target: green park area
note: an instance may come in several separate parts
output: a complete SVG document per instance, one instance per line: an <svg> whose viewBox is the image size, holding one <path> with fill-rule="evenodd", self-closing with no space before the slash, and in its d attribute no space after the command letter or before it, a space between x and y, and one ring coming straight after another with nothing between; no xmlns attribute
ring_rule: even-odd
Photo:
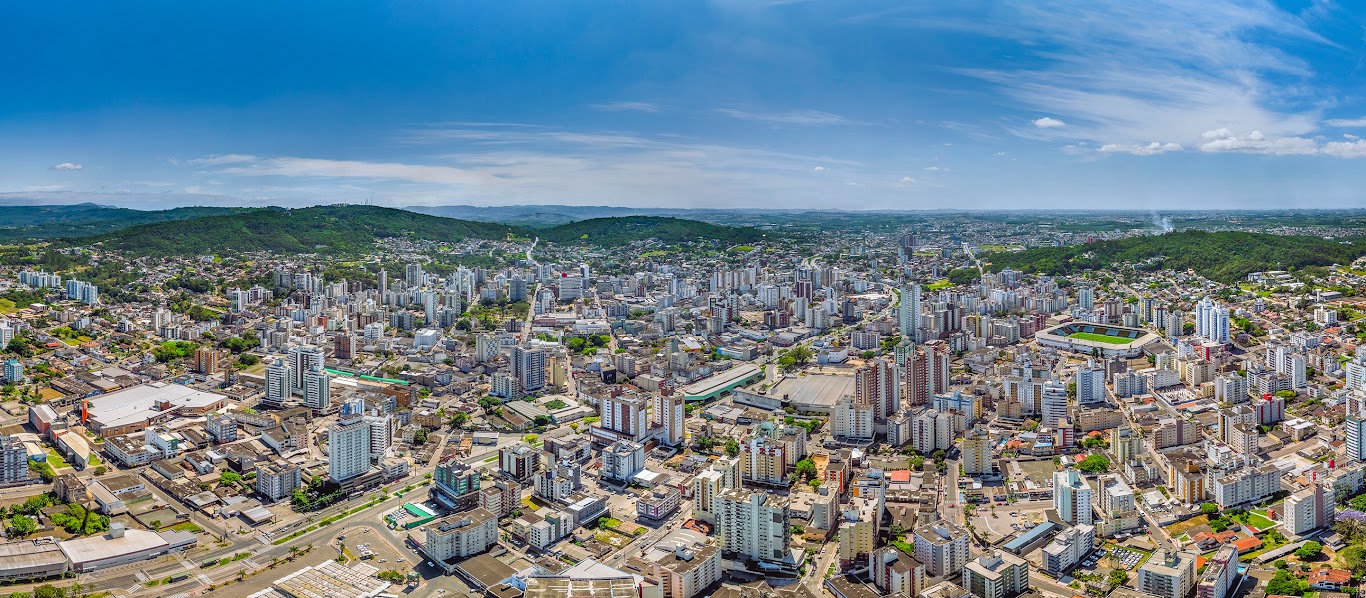
<svg viewBox="0 0 1366 598"><path fill-rule="evenodd" d="M1120 345L1128 344L1135 339L1093 333L1081 332L1077 332L1068 335L1068 338L1074 338L1082 340L1092 341Z"/></svg>

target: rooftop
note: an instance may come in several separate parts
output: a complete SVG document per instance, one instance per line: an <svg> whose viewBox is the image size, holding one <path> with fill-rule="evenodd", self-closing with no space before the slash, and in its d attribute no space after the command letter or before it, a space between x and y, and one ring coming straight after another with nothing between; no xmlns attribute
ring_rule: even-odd
<svg viewBox="0 0 1366 598"><path fill-rule="evenodd" d="M161 409L159 405L166 404L171 408L201 409L228 398L223 395L176 384L157 382L133 387L97 397L88 401L89 416L104 426L113 427L144 422L167 409Z"/></svg>
<svg viewBox="0 0 1366 598"><path fill-rule="evenodd" d="M843 396L854 394L854 378L850 376L841 376L814 374L801 377L787 377L780 381L768 392L769 396L781 399L785 397L790 403L831 407Z"/></svg>

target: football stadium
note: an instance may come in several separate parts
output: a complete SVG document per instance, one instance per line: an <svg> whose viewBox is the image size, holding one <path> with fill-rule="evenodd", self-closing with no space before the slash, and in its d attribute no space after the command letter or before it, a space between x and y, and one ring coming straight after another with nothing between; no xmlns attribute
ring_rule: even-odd
<svg viewBox="0 0 1366 598"><path fill-rule="evenodd" d="M1070 322L1043 329L1036 334L1036 341L1041 345L1089 355L1099 354L1105 357L1121 357L1130 358L1139 356L1146 345L1160 339L1157 335L1149 331L1136 328L1080 322Z"/></svg>

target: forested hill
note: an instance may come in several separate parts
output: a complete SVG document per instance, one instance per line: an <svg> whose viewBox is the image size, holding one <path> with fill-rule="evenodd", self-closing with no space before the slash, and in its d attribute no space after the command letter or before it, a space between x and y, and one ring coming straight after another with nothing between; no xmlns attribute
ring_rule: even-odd
<svg viewBox="0 0 1366 598"><path fill-rule="evenodd" d="M631 217L591 219L537 231L504 224L469 221L428 215L400 209L352 205L331 205L296 209L258 208L231 214L139 225L104 234L72 240L79 245L100 242L104 247L139 255L192 255L260 251L280 253L315 253L330 254L362 252L370 249L377 238L402 237L452 243L467 239L502 239L510 235L527 239L537 236L550 243L615 246L646 239L656 239L669 244L702 239L729 244L752 243L765 235L753 228L719 226L701 222L667 217Z"/></svg>
<svg viewBox="0 0 1366 598"><path fill-rule="evenodd" d="M689 241L712 240L728 244L751 243L762 239L765 233L755 228L721 226L698 221L670 217L629 216L625 217L598 218L569 223L533 232L540 238L550 242L567 244L580 243L608 246L622 245L638 240L655 239L665 243L677 243Z"/></svg>
<svg viewBox="0 0 1366 598"><path fill-rule="evenodd" d="M1126 261L1146 269L1192 270L1209 279L1231 284L1244 279L1250 272L1349 263L1366 253L1366 237L1330 240L1311 236L1285 236L1250 232L1185 230L1161 235L1128 237L1123 239L1062 247L1045 247L1016 252L991 253L983 256L993 271L1009 268L1029 273L1065 274L1110 267Z"/></svg>
<svg viewBox="0 0 1366 598"><path fill-rule="evenodd" d="M265 251L281 253L337 253L360 252L370 249L377 238L404 237L453 242L471 238L484 239L500 239L517 230L504 225L436 217L398 209L370 206L334 205L294 209L266 208L235 214L134 226L106 235L80 240L84 242L101 241L105 247L135 254L156 255L189 255L231 252Z"/></svg>
<svg viewBox="0 0 1366 598"><path fill-rule="evenodd" d="M0 241L65 238L96 235L140 224L239 213L250 208L189 207L147 211L98 205L91 203L69 205L0 206Z"/></svg>

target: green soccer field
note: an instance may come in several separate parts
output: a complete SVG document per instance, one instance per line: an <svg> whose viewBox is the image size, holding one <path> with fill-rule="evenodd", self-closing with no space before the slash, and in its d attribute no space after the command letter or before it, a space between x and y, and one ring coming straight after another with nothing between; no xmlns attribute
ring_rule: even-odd
<svg viewBox="0 0 1366 598"><path fill-rule="evenodd" d="M1084 340L1093 341L1121 345L1128 344L1134 340L1129 338L1111 336L1100 334L1081 332L1077 332L1068 335L1067 338L1074 338Z"/></svg>

